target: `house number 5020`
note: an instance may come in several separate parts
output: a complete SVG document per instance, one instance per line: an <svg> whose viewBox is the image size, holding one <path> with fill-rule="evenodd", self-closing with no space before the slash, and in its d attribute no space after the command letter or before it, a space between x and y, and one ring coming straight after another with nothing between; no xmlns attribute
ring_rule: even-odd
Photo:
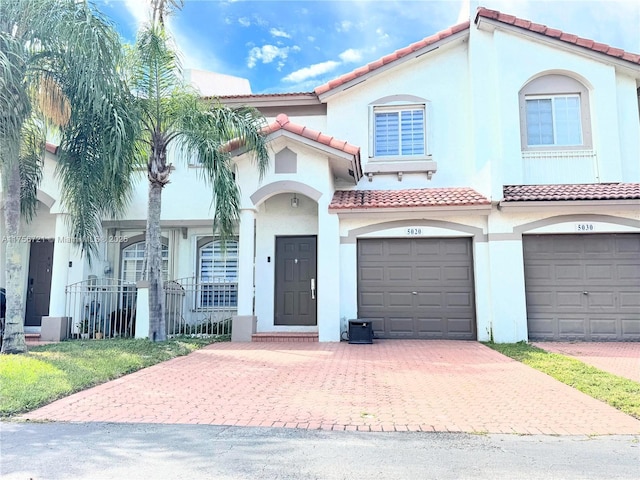
<svg viewBox="0 0 640 480"><path fill-rule="evenodd" d="M406 229L406 234L410 236L421 235L422 235L422 229L417 227L411 227Z"/></svg>
<svg viewBox="0 0 640 480"><path fill-rule="evenodd" d="M587 232L594 231L594 229L595 229L593 224L585 223L580 223L576 225L576 228L578 232Z"/></svg>

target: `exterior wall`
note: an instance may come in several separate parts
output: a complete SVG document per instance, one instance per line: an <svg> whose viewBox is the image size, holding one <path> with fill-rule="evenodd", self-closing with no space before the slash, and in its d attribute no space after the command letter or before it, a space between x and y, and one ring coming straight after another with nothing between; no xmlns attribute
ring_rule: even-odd
<svg viewBox="0 0 640 480"><path fill-rule="evenodd" d="M499 106L496 118L500 119L501 130L493 132L495 142L502 146L500 154L503 171L501 184L523 184L520 140L519 123L518 92L530 80L543 74L556 73L568 75L582 82L589 90L594 151L596 151L601 182L638 182L640 178L633 173L637 168L639 158L637 147L638 124L635 120L638 114L633 86L634 82L618 73L613 66L563 49L556 48L519 36L497 30L493 33L471 30L475 38L492 35L495 52L496 81L486 85L486 89ZM622 154L621 141L623 137L621 129L630 140L631 152Z"/></svg>
<svg viewBox="0 0 640 480"><path fill-rule="evenodd" d="M414 174L404 173L402 182L398 182L396 175L376 175L370 183L365 176L358 184L358 189L393 189L462 186L468 186L476 183L472 158L471 126L468 109L469 95L469 68L467 58L467 43L458 42L454 45L449 45L376 75L345 91L328 98L327 103L327 132L360 147L363 170L369 162L375 162L369 149L369 104L379 99L393 95L410 95L426 99L429 103L427 114L428 134L433 160L437 162L437 171L429 182L424 173Z"/></svg>
<svg viewBox="0 0 640 480"><path fill-rule="evenodd" d="M357 318L357 239L376 237L406 238L407 227L420 226L424 237L472 237L478 339L505 342L527 340L527 319L522 236L533 233L578 233L577 224L590 224L594 233L640 232L640 212L636 202L573 202L516 205L500 204L504 185L524 183L520 125L519 91L532 79L545 74L570 75L588 88L593 142L601 182L640 182L640 126L637 96L638 78L608 62L601 62L570 48L561 48L501 29L489 31L471 26L468 37L458 39L424 55L375 74L351 88L327 97L327 115L289 115L290 121L359 146L363 168L375 162L369 151L369 104L391 95L409 95L426 99L430 149L438 170L429 181L424 173L385 174L362 178L357 185L334 177L329 164L330 152L279 130L271 144L271 165L262 180L248 154L235 159L236 177L241 189L241 211L239 259L238 315L257 317L257 332L316 330L321 341L338 341L348 319ZM170 280L197 276L198 239L212 233L211 187L201 178L202 170L174 152L169 153L175 169L163 193L162 236L168 239ZM318 239L318 327L274 326L275 238L286 235L316 235ZM432 188L470 186L493 201L491 210L420 210L338 215L328 210L335 188L384 189ZM89 274L121 278L121 243L104 241L91 269L71 244L56 241L50 315L64 315L64 286L87 278ZM22 235L57 239L67 236L58 183L54 177L55 157L47 153L37 219L22 228ZM129 208L121 222L105 222L104 236L132 237L145 233L148 182L142 170ZM296 154L296 173L274 173L274 155L286 147ZM26 242L23 254L26 290L29 250ZM300 200L297 209L290 204L293 193ZM0 268L0 286L5 282L5 271ZM0 261L4 261L4 246L0 244Z"/></svg>

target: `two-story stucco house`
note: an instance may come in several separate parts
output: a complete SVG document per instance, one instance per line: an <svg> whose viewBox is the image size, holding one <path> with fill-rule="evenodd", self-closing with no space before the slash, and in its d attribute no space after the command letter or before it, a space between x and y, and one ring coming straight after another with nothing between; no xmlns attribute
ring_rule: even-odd
<svg viewBox="0 0 640 480"><path fill-rule="evenodd" d="M456 339L508 342L534 339L577 340L640 340L640 56L505 14L480 7L471 20L421 40L306 93L226 96L224 103L255 105L268 119L272 157L269 172L260 180L249 156L236 149L236 178L243 197L238 239L223 251L211 233L210 191L198 180L196 160L188 167L177 164L171 184L165 189L162 215L168 279L192 278L205 284L212 274L225 280L185 299L191 311L223 304L240 332L317 334L320 341L339 341L350 319L370 319L377 338ZM45 296L51 317L65 316L64 287L91 274L129 280L141 278L147 185L142 180L126 219L104 223L105 237L122 240L104 243L103 259L91 271L65 242L44 243L52 252L40 254L32 243L29 272L51 269L51 285ZM65 237L56 184L48 176L42 187L38 221L24 228L25 234L51 238ZM56 157L46 159L51 169Z"/></svg>

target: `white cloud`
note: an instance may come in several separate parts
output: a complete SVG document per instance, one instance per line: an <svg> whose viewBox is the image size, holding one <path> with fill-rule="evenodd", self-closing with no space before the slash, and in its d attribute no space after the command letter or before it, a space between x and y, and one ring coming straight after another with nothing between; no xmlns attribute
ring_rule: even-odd
<svg viewBox="0 0 640 480"><path fill-rule="evenodd" d="M241 26L246 27L247 27L251 26L251 22L248 18L244 17L240 17L242 18L238 18L238 22Z"/></svg>
<svg viewBox="0 0 640 480"><path fill-rule="evenodd" d="M271 28L270 30L270 34L275 37L291 38L291 35L286 32L283 30L275 28Z"/></svg>
<svg viewBox="0 0 640 480"><path fill-rule="evenodd" d="M268 44L261 47L254 47L249 52L249 56L247 60L247 67L252 68L260 61L264 64L270 63L277 59L281 59L280 66L284 64L281 62L287 58L291 47L280 47ZM293 47L294 52L295 51L299 50L299 47Z"/></svg>
<svg viewBox="0 0 640 480"><path fill-rule="evenodd" d="M347 63L351 63L358 62L362 61L363 56L361 51L354 49L347 49L338 56L343 62Z"/></svg>
<svg viewBox="0 0 640 480"><path fill-rule="evenodd" d="M310 78L313 78L334 70L342 63L330 60L328 61L312 65L295 71L283 78L283 81L288 82L301 82Z"/></svg>
<svg viewBox="0 0 640 480"><path fill-rule="evenodd" d="M343 20L343 21L336 25L336 30L339 32L347 32L353 27L353 23L351 21L347 20Z"/></svg>
<svg viewBox="0 0 640 480"><path fill-rule="evenodd" d="M150 8L146 2L138 0L125 0L124 3L125 7L134 18L136 20L138 27L149 20L149 8Z"/></svg>

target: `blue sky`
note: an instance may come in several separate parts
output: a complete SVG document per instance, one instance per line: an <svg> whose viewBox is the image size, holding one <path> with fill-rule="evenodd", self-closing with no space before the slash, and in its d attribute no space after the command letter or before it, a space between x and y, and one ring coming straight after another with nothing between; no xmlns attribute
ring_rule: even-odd
<svg viewBox="0 0 640 480"><path fill-rule="evenodd" d="M208 70L249 79L253 93L306 92L338 76L457 23L470 4L473 12L478 5L511 14L636 53L640 53L640 2L611 0L535 0L489 0L481 1L457 0L421 1L355 0L276 1L262 0L186 0L184 8L170 19L169 27L182 55L184 67ZM115 24L126 41L134 42L137 27L147 16L146 0L97 0L99 7Z"/></svg>

